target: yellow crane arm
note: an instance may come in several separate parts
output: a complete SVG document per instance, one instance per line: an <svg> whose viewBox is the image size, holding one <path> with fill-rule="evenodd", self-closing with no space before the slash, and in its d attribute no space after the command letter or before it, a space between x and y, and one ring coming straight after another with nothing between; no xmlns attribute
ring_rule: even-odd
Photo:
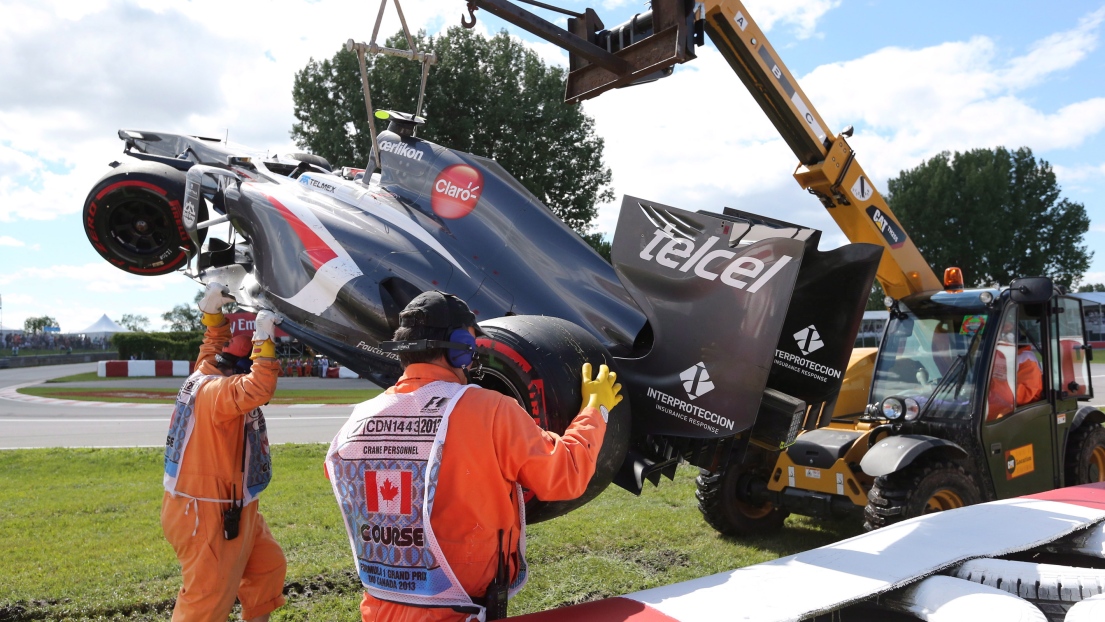
<svg viewBox="0 0 1105 622"><path fill-rule="evenodd" d="M860 166L845 138L849 130L835 136L820 116L740 0L708 0L704 3L706 32L801 162L793 175L800 185L820 200L849 240L881 245L885 249L876 276L889 296L897 298L927 290L942 289L941 283Z"/></svg>

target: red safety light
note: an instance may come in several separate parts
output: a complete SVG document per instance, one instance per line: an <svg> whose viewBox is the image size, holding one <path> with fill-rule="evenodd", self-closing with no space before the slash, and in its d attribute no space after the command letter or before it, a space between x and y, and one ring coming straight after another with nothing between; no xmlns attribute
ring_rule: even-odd
<svg viewBox="0 0 1105 622"><path fill-rule="evenodd" d="M945 291L954 292L962 291L964 287L964 281L962 271L959 267L950 267L945 270L943 282L944 280Z"/></svg>

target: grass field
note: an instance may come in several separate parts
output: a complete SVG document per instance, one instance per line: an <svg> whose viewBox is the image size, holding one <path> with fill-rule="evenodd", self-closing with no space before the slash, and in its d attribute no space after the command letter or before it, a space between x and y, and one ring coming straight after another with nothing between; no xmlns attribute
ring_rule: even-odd
<svg viewBox="0 0 1105 622"><path fill-rule="evenodd" d="M167 620L179 583L179 568L169 545L162 538L159 522L162 454L156 449L47 449L0 451L0 620L19 622L26 620ZM702 521L693 499L695 469L681 467L675 480L647 490L639 498L613 486L590 504L566 516L530 527L528 555L532 575L528 585L510 604L512 616L621 594L720 572L823 545L860 532L859 522L821 522L792 516L781 533L744 542L719 536ZM262 511L288 558L288 605L272 615L275 621L356 621L361 590L352 570L351 554L332 493L322 473L323 445L281 445L273 447L274 480L260 501Z"/></svg>
<svg viewBox="0 0 1105 622"><path fill-rule="evenodd" d="M72 388L53 386L37 385L18 389L17 393L41 397L86 401L139 403L152 404L173 404L177 395L178 389L96 388ZM269 404L356 404L376 396L383 391L379 389L346 389L338 390L300 389L284 390L278 389Z"/></svg>

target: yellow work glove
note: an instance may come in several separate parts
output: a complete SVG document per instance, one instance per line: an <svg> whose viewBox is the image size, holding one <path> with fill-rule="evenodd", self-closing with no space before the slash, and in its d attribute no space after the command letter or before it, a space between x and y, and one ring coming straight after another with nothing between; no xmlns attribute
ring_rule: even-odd
<svg viewBox="0 0 1105 622"><path fill-rule="evenodd" d="M592 380L592 367L590 363L584 363L582 370L582 384L581 388L583 407L591 407L598 408L603 417L604 422L608 422L609 412L623 399L620 393L622 386L616 383L617 375L609 370L607 364L600 365L597 376Z"/></svg>
<svg viewBox="0 0 1105 622"><path fill-rule="evenodd" d="M211 327L222 326L226 321L223 313L219 313L213 314L203 313L202 315L201 322L204 326Z"/></svg>
<svg viewBox="0 0 1105 622"><path fill-rule="evenodd" d="M253 341L253 347L250 359L255 360L259 358L276 358L275 345L273 341L270 338L269 340L259 341Z"/></svg>

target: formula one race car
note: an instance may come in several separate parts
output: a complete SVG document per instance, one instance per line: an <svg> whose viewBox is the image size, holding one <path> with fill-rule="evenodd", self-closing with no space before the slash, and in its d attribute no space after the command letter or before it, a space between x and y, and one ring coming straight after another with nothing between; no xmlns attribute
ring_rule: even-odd
<svg viewBox="0 0 1105 622"><path fill-rule="evenodd" d="M474 310L485 333L471 372L473 382L515 397L543 428L561 433L579 409L581 363L607 362L619 375L627 399L612 413L596 473L586 494L572 502L528 501L529 522L555 517L590 500L612 481L639 495L645 481L656 483L683 459L713 473L758 445L777 448L830 415L882 250L856 243L824 253L817 250L819 231L725 208L724 213L691 212L628 196L623 201L610 265L495 161L432 144L413 136L422 119L391 112L391 127L379 135L379 175L373 162L359 179L333 172L326 160L306 153L287 158L259 158L210 139L156 132L120 130L130 162L115 167L90 192L83 211L86 233L99 254L129 273L150 275L179 270L199 282L227 282L243 307L275 309L288 333L380 385L392 383L401 372L396 355L379 347L397 329L399 312L418 293L436 288L458 295ZM204 239L211 226L230 221L228 239ZM732 491L718 490L720 500L733 499Z"/></svg>

